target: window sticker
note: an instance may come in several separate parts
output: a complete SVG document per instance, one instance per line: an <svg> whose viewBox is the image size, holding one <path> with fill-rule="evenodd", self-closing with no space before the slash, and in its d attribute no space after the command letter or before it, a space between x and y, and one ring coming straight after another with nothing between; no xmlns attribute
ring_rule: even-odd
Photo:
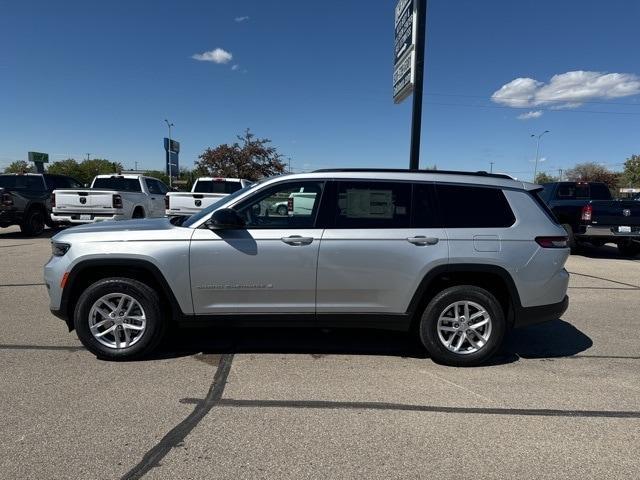
<svg viewBox="0 0 640 480"><path fill-rule="evenodd" d="M375 190L353 189L346 190L346 216L350 218L365 218L392 219L395 209L393 203L393 192L390 190Z"/></svg>

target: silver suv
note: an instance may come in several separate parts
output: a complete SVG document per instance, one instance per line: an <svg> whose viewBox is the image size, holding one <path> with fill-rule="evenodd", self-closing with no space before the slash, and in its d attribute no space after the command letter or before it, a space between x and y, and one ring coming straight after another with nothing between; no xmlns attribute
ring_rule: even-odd
<svg viewBox="0 0 640 480"><path fill-rule="evenodd" d="M514 180L505 175L463 172L341 169L270 178L233 193L189 218L135 220L80 226L61 232L52 239L53 256L44 268L52 313L64 319L90 351L106 359L136 358L156 348L170 322L178 325L211 323L234 326L267 325L414 329L433 359L444 364L464 366L481 364L495 353L508 329L559 317L568 308L567 288L569 276L564 266L569 254L566 233L538 197L541 187ZM285 203L287 211L272 206Z"/></svg>

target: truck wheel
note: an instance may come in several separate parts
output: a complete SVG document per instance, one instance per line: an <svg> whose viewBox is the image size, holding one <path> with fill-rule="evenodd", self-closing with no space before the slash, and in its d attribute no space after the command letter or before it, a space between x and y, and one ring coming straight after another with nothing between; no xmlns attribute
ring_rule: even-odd
<svg viewBox="0 0 640 480"><path fill-rule="evenodd" d="M572 254L573 253L577 253L578 251L578 247L572 227L568 224L562 224L562 226L565 230L567 233L568 240L567 245L570 249Z"/></svg>
<svg viewBox="0 0 640 480"><path fill-rule="evenodd" d="M137 280L116 277L99 280L88 287L79 298L74 314L74 324L78 337L86 348L100 358L112 360L128 360L140 357L152 351L160 342L165 332L167 323L160 309L160 298L155 290Z"/></svg>
<svg viewBox="0 0 640 480"><path fill-rule="evenodd" d="M45 219L43 214L41 210L37 208L31 208L26 214L20 226L21 232L29 236L37 236L41 234L44 230L45 226Z"/></svg>
<svg viewBox="0 0 640 480"><path fill-rule="evenodd" d="M286 206L285 205L281 205L277 207L277 214L281 216L287 216L288 212L288 210Z"/></svg>
<svg viewBox="0 0 640 480"><path fill-rule="evenodd" d="M629 242L620 243L617 245L619 253L624 256L634 257L640 253L640 244L632 241L627 241Z"/></svg>
<svg viewBox="0 0 640 480"><path fill-rule="evenodd" d="M450 366L477 366L487 361L501 345L506 329L506 323L503 311L498 301L489 291L472 285L460 285L448 288L437 294L428 304L421 318L419 327L420 339L434 361Z"/></svg>

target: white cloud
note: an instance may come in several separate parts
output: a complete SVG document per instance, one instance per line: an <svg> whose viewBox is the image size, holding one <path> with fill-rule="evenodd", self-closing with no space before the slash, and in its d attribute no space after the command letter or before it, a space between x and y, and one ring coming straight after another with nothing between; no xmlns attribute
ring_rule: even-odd
<svg viewBox="0 0 640 480"><path fill-rule="evenodd" d="M235 71L239 69L239 65L238 64L234 64L231 68L231 70Z"/></svg>
<svg viewBox="0 0 640 480"><path fill-rule="evenodd" d="M247 21L251 18L248 16L241 16L239 17L235 17L234 21L240 23L246 21Z"/></svg>
<svg viewBox="0 0 640 480"><path fill-rule="evenodd" d="M543 114L543 112L539 110L535 111L530 111L517 116L518 119L523 120L533 119L541 117Z"/></svg>
<svg viewBox="0 0 640 480"><path fill-rule="evenodd" d="M516 108L523 108L541 106L547 106L553 109L576 108L586 102L594 100L618 98L640 94L640 79L637 75L624 73L609 73L585 71L574 71L556 75L554 75L547 84L531 78L517 78L503 86L492 95L491 99L496 103Z"/></svg>
<svg viewBox="0 0 640 480"><path fill-rule="evenodd" d="M230 52L228 52L221 48L216 48L216 49L209 51L204 52L200 54L196 54L192 55L192 58L199 61L206 61L213 62L219 64L225 64L232 60L233 56Z"/></svg>

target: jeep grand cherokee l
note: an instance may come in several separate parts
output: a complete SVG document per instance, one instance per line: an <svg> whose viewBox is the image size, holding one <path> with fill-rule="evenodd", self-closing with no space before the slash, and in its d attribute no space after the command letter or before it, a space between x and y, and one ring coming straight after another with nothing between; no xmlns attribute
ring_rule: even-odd
<svg viewBox="0 0 640 480"><path fill-rule="evenodd" d="M540 187L499 175L480 173L353 169L329 170L271 178L237 191L183 222L155 219L113 222L75 227L52 238L53 256L44 268L52 312L65 320L91 352L108 359L136 358L151 351L159 343L169 323L184 324L212 323L236 326L267 325L386 328L415 331L434 360L449 365L468 366L483 363L498 350L507 329L558 318L568 308L567 288L569 276L564 267L568 254L566 231L556 223L537 195ZM286 215L273 215L267 206L293 194L304 193L312 208Z"/></svg>

